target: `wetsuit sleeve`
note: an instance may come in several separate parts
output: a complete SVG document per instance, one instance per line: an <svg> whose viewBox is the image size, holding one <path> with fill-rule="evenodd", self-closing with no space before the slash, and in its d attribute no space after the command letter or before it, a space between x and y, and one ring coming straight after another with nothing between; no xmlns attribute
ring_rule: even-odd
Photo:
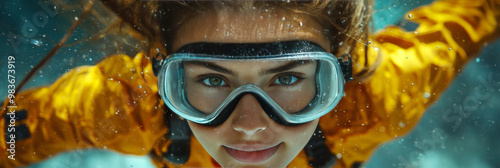
<svg viewBox="0 0 500 168"><path fill-rule="evenodd" d="M93 147L113 150L121 153L141 155L149 153L156 141L167 131L164 120L163 104L157 93L156 78L153 74L151 64L144 61L141 53L135 59L122 55L113 56L106 59L94 66L83 66L74 69L65 74L49 87L43 87L22 92L16 97L17 107L17 112L24 112L25 119L16 121L16 125L26 127L28 132L21 138L15 139L15 161L2 155L0 167L16 167L40 161L56 155L62 152ZM7 146L4 138L0 138L2 146L2 154L11 154L3 152ZM8 127L2 123L1 127L4 132Z"/></svg>
<svg viewBox="0 0 500 168"><path fill-rule="evenodd" d="M368 58L364 60L365 46L359 45L354 69L368 61L368 65L377 67L369 79L361 81L349 82L345 89L346 96L332 112L321 118L320 122L327 140L327 144L339 159L337 167L351 167L367 160L373 151L382 143L402 136L409 132L418 122L427 107L437 100L441 92L445 90L466 62L479 53L481 48L485 43L498 37L500 16L500 1L486 0L449 0L435 2L428 6L417 8L407 14L408 20L419 25L416 30L407 31L397 27L390 27L374 34L371 38L372 43L368 45ZM356 71L361 72L360 67Z"/></svg>

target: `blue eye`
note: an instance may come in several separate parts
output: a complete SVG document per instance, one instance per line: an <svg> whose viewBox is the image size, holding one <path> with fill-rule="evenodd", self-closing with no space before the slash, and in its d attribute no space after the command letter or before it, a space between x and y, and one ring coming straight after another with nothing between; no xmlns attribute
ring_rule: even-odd
<svg viewBox="0 0 500 168"><path fill-rule="evenodd" d="M202 80L202 82L206 85L213 87L222 86L226 85L226 83L221 77L213 76L212 77L208 77Z"/></svg>
<svg viewBox="0 0 500 168"><path fill-rule="evenodd" d="M297 83L298 78L292 75L288 74L285 74L278 76L274 82L274 84L285 85L290 85L295 83L296 81Z"/></svg>

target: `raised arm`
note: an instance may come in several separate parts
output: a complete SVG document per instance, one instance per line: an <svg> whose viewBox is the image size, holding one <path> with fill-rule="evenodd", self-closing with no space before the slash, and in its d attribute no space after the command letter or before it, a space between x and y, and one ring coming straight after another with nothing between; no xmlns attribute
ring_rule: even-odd
<svg viewBox="0 0 500 168"><path fill-rule="evenodd" d="M478 54L481 48L485 43L499 36L500 1L486 0L447 0L434 2L433 4L416 9L408 13L408 19L418 24L418 28L413 31L406 31L397 27L390 27L376 33L371 37L372 43L368 45L368 60L364 58L365 50L363 45L358 46L355 69L358 73L363 69L357 67L364 65L367 60L369 65L378 67L368 79L358 82L351 82L347 84L344 98L336 109L321 119L320 124L324 130L328 145L339 159L338 167L350 167L358 162L365 162L380 143L403 136L411 130L418 122L427 107L437 100L441 92L445 90L466 62Z"/></svg>
<svg viewBox="0 0 500 168"><path fill-rule="evenodd" d="M5 156L11 154L2 152L0 167L16 167L40 161L56 155L61 152L92 147L114 150L122 153L142 155L149 153L157 139L167 132L164 120L164 114L162 102L157 93L156 80L152 71L151 64L140 54L134 59L121 55L113 56L102 61L98 65L78 67L68 72L50 86L34 89L20 93L16 98L18 114L25 113L26 118L17 121L16 125L26 127L28 132L21 138L15 139L15 160L9 159ZM2 151L6 151L6 142L4 138L0 138ZM6 131L8 127L2 124L1 131ZM2 110L2 116L6 113Z"/></svg>

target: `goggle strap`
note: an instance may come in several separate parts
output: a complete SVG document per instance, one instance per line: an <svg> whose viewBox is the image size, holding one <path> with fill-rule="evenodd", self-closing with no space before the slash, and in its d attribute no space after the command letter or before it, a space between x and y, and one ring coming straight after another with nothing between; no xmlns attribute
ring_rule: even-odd
<svg viewBox="0 0 500 168"><path fill-rule="evenodd" d="M161 69L161 68L167 57L164 55L160 53L158 53L153 59L152 57L152 61L153 71L155 76L158 76L158 74ZM161 60L157 59L157 57L161 57Z"/></svg>
<svg viewBox="0 0 500 168"><path fill-rule="evenodd" d="M307 144L304 148L308 159L308 163L313 167L332 167L335 165L337 158L329 149L326 145L325 140L325 138L322 132L320 125L317 125L317 127L313 135Z"/></svg>
<svg viewBox="0 0 500 168"><path fill-rule="evenodd" d="M352 73L353 75L352 64L352 59L350 55L351 54L344 54L338 58L337 59L337 60L340 64L342 71L345 82L353 80Z"/></svg>
<svg viewBox="0 0 500 168"><path fill-rule="evenodd" d="M162 156L170 162L177 164L184 164L188 161L190 156L190 152L191 132L187 121L175 115L168 117L169 133L166 134L171 141L169 145L166 153L162 153Z"/></svg>

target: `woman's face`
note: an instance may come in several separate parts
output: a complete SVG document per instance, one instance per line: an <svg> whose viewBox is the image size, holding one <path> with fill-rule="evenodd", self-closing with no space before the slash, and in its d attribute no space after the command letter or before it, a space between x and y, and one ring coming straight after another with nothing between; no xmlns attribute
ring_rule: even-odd
<svg viewBox="0 0 500 168"><path fill-rule="evenodd" d="M223 167L286 167L304 147L312 135L320 119L296 126L286 126L278 124L267 115L258 102L251 94L247 94L242 97L229 117L223 124L215 127L203 126L189 121L190 128L199 141L211 156ZM187 44L199 42L234 43L260 43L296 40L305 40L314 42L321 46L327 51L330 45L329 41L322 36L323 27L310 16L270 10L234 12L223 10L211 10L187 19L181 24L172 41L174 51ZM224 89L230 89L246 83L260 84L265 89L269 81L275 81L277 74L272 74L267 77L257 73L267 69L281 66L280 63L267 62L267 63L248 62L235 64L221 64L217 65L233 71L233 76L227 75L223 77L227 80L238 81L232 82L230 87ZM314 75L316 64L312 62L299 66L294 70L312 77L302 81L299 86L314 86ZM203 66L193 64L185 66L185 72L198 72L191 75L194 78L204 72L210 70ZM199 82L213 82L208 84L221 84L219 78L209 78L186 84L186 91L191 87L202 87ZM301 102L301 99L308 99L314 95L315 91L295 90L294 95L301 91L302 97L290 98L290 101ZM211 111L210 103L200 100L199 104L200 108L206 107L207 111ZM199 99L209 99L198 95ZM198 96L195 94L190 97Z"/></svg>

